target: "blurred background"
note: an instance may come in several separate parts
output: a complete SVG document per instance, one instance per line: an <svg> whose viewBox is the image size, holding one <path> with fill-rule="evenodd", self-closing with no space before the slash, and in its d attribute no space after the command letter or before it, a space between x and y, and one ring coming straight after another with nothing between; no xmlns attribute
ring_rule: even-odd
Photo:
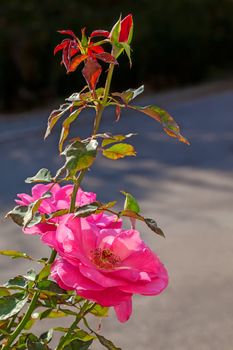
<svg viewBox="0 0 233 350"><path fill-rule="evenodd" d="M21 233L21 229L3 218L7 210L13 207L16 193L30 192L31 186L24 183L24 179L35 174L42 167L49 168L54 174L63 160L58 155L57 144L61 127L57 125L52 135L43 143L43 137L49 113L69 95L83 86L84 81L80 74L66 75L65 69L59 65L60 56L53 57L53 47L63 39L56 29L73 29L78 36L81 27L86 26L88 34L94 29L110 29L122 12L123 16L131 12L134 16L135 28L132 46L133 67L130 71L128 61L124 54L120 59L120 67L114 72L113 89L135 88L145 82L147 93L136 100L138 105L155 104L169 111L181 127L182 133L191 141L191 146L184 145L164 134L160 126L148 117L131 111L123 113L119 123L115 122L114 111L110 110L104 114L101 130L126 134L130 132L138 133L133 142L137 151L137 157L123 159L116 162L99 157L83 183L85 191L96 191L100 200L105 201L118 200L118 205L122 206L123 200L120 190L128 191L138 199L143 214L156 220L166 234L166 240L156 236L143 226L138 226L144 238L157 253L168 268L170 279L169 288L159 297L134 297L134 313L126 325L119 324L111 312L109 320L103 320L102 333L124 350L233 350L233 234L233 35L233 0L149 0L87 1L70 0L65 2L60 0L0 0L0 147L1 153L0 180L0 239L1 249L18 249L37 257L49 254L37 237L29 237ZM22 260L14 261L1 257L1 281L20 273L24 273L30 266ZM89 136L93 116L88 113L82 113L74 125L75 135ZM43 324L35 328L37 333L42 332L48 325ZM91 349L100 349L98 344ZM67 321L61 320L62 326Z"/></svg>
<svg viewBox="0 0 233 350"><path fill-rule="evenodd" d="M141 0L137 1L127 0L110 1L106 0L70 0L66 2L60 0L42 1L32 0L1 0L0 33L0 109L8 111L15 109L23 109L43 104L49 99L63 95L81 87L83 83L77 74L66 76L64 68L59 66L60 54L54 60L53 53L54 46L64 38L55 31L59 29L73 29L78 36L81 27L85 26L88 34L95 28L110 29L121 13L125 15L132 12L134 16L135 28L133 43L133 69L128 73L128 62L122 57L116 87L126 88L132 83L137 86L143 82L149 87L156 91L182 85L197 83L201 81L225 77L232 73L233 49L233 0L170 0L166 2L162 0Z"/></svg>

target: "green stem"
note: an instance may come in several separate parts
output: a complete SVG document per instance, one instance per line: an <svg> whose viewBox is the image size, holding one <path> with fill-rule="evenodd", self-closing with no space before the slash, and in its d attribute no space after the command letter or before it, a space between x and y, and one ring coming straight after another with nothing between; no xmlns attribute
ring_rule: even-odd
<svg viewBox="0 0 233 350"><path fill-rule="evenodd" d="M103 99L103 102L104 108L107 101L110 89L111 81L112 81L112 77L115 65L116 64L110 64L109 70L108 73L106 80L105 89L105 91Z"/></svg>
<svg viewBox="0 0 233 350"><path fill-rule="evenodd" d="M57 251L53 249L51 253L50 257L48 261L48 264L52 264L56 257L57 253Z"/></svg>
<svg viewBox="0 0 233 350"><path fill-rule="evenodd" d="M78 314L74 321L69 328L68 332L61 338L61 340L58 345L56 349L56 350L60 350L63 349L63 345L64 345L66 341L69 337L73 330L74 330L81 319L82 317L81 318Z"/></svg>
<svg viewBox="0 0 233 350"><path fill-rule="evenodd" d="M110 64L108 74L106 79L105 88L103 99L101 104L98 104L97 108L97 112L94 124L93 133L93 135L96 135L99 129L100 123L105 106L107 101L111 83L114 68L115 64ZM73 213L75 209L76 196L81 183L87 171L87 169L83 169L80 173L74 185L73 192L71 198L70 211L68 212Z"/></svg>
<svg viewBox="0 0 233 350"><path fill-rule="evenodd" d="M17 319L17 314L14 316L13 316L7 328L7 329L9 333L11 329L14 324L16 317Z"/></svg>
<svg viewBox="0 0 233 350"><path fill-rule="evenodd" d="M38 290L34 295L31 301L28 309L21 321L18 325L15 330L11 335L7 343L3 348L2 350L9 350L11 349L11 345L24 328L27 323L29 320L36 306L40 293Z"/></svg>
<svg viewBox="0 0 233 350"><path fill-rule="evenodd" d="M106 79L105 88L103 99L101 103L102 104L99 104L97 108L97 112L94 124L93 135L96 135L99 129L100 123L102 116L104 110L107 102L110 88L112 77L115 65L114 64L110 64L110 65L107 77Z"/></svg>
<svg viewBox="0 0 233 350"><path fill-rule="evenodd" d="M74 321L69 328L68 332L65 334L59 343L56 349L57 350L62 350L65 343L67 339L68 339L72 332L76 328L78 324L85 316L88 313L96 306L96 303L93 303L91 307L85 310L86 304L90 304L89 303L88 299L83 306L81 311L80 312L76 317ZM83 310L84 308L84 312Z"/></svg>
<svg viewBox="0 0 233 350"><path fill-rule="evenodd" d="M28 308L22 319L9 338L7 344L4 345L2 349L3 350L9 350L11 349L11 345L21 332L24 328L28 321L29 321L32 314L36 307L36 305L40 295L40 291L37 291L33 296L30 303ZM57 252L54 250L52 250L48 263L51 264L55 259Z"/></svg>
<svg viewBox="0 0 233 350"><path fill-rule="evenodd" d="M83 169L79 174L79 175L74 184L73 192L72 193L70 207L69 212L72 213L73 213L75 209L76 199L77 193L81 183L84 177L86 172L87 172L87 169Z"/></svg>

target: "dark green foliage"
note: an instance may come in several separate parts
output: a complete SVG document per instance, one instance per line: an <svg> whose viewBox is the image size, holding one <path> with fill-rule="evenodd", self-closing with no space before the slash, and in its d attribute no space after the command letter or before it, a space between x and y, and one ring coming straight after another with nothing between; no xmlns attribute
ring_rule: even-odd
<svg viewBox="0 0 233 350"><path fill-rule="evenodd" d="M105 0L70 0L65 3L61 0L46 1L26 0L1 0L1 18L0 26L1 30L0 49L1 53L0 62L0 108L9 110L13 108L29 107L40 103L48 98L78 90L84 83L77 73L66 76L64 68L59 65L59 56L53 57L53 47L61 41L61 36L55 31L62 28L72 29L79 35L79 28L86 26L88 34L94 29L110 29L119 14L125 15L131 12L134 16L135 25L139 28L135 33L132 44L133 50L132 54L133 64L130 74L125 75L128 68L128 60L122 57L118 60L122 67L116 69L118 77L116 88L126 88L130 85L134 87L145 81L155 88L198 81L216 72L226 69L232 69L233 55L233 48L231 44L233 40L233 0L170 0L169 3L163 0L115 1L109 7L109 1Z"/></svg>

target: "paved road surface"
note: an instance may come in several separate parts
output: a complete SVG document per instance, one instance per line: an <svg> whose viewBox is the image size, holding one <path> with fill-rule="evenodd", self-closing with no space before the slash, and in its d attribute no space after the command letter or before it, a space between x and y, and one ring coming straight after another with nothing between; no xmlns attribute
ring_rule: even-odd
<svg viewBox="0 0 233 350"><path fill-rule="evenodd" d="M212 89L199 88L186 91L146 97L142 102L148 103L153 101L171 112L182 126L183 133L191 140L191 147L180 144L162 133L159 125L148 117L132 112L122 115L121 121L117 124L113 122L114 118L111 112L105 114L102 130L126 133L135 132L140 133L134 140L139 157L115 162L101 158L91 171L85 182L85 189L102 193L101 200L122 199L119 190L127 190L136 196L147 216L155 218L166 233L166 240L156 237L144 227L141 227L144 237L165 263L170 273L170 287L159 297L136 297L134 301L134 312L130 322L120 325L112 314L111 321L103 321L102 332L125 350L233 350L233 186L233 89L218 87ZM30 186L23 183L26 177L33 174L41 167L57 168L60 160L56 153L57 132L44 143L42 137L48 111L34 111L15 119L0 119L1 174L0 191L0 211L4 212L10 207L17 192L30 190ZM24 250L36 256L46 255L46 250L36 238L25 237L12 223L2 220L0 224L0 236L1 248L12 248ZM24 261L10 261L6 258L1 258L1 280L13 275L17 271L24 272L26 268ZM83 135L88 135L88 121L92 115L80 116L80 121L77 127ZM100 349L99 344L92 349Z"/></svg>

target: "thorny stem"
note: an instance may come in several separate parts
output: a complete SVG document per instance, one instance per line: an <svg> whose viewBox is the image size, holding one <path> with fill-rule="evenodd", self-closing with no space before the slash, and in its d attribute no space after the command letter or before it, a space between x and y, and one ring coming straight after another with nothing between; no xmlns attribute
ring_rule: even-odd
<svg viewBox="0 0 233 350"><path fill-rule="evenodd" d="M93 134L92 136L96 135L98 132L103 112L105 108L108 98L111 82L114 68L114 64L110 64L108 74L106 79L105 88L103 99L97 106L97 110L96 117L94 123ZM81 311L77 316L67 332L61 340L56 349L56 350L60 350L62 349L65 342L68 338L72 332L77 326L77 325L80 321L96 304L97 303L94 303L91 308L88 309L83 312L81 309ZM69 211L70 213L74 212L75 208L75 206L76 196L81 183L87 171L87 169L83 169L80 173L74 185L73 192L71 198L70 210Z"/></svg>
<svg viewBox="0 0 233 350"><path fill-rule="evenodd" d="M11 345L13 342L21 332L22 331L29 320L34 310L39 297L40 293L38 290L34 295L31 301L28 309L21 321L18 325L17 327L10 337L6 345L4 347L3 345L3 350L7 350L11 349Z"/></svg>
<svg viewBox="0 0 233 350"><path fill-rule="evenodd" d="M51 253L50 257L48 261L48 264L52 264L55 259L57 254L56 250L53 249Z"/></svg>
<svg viewBox="0 0 233 350"><path fill-rule="evenodd" d="M40 295L40 291L36 291L32 298L28 308L22 319L14 331L9 338L7 343L3 346L2 350L9 350L11 349L11 345L21 332L24 328L28 321L29 321L32 314L36 307L36 304L38 300ZM56 251L52 250L52 252L48 261L49 264L51 264L54 260L56 256Z"/></svg>
<svg viewBox="0 0 233 350"><path fill-rule="evenodd" d="M96 117L94 123L93 134L92 136L96 135L99 129L101 118L106 105L110 88L113 72L114 68L114 64L110 64L110 65L106 81L104 94L102 102L98 104L97 109ZM87 171L87 169L83 169L80 173L77 179L74 184L73 192L71 198L70 210L69 211L70 213L74 212L75 208L75 206L76 196L81 183Z"/></svg>
<svg viewBox="0 0 233 350"><path fill-rule="evenodd" d="M108 73L106 80L104 95L101 104L98 104L97 108L97 112L94 124L93 135L96 135L99 129L100 123L102 116L104 110L107 102L112 78L114 67L115 66L114 64L110 64L109 70Z"/></svg>
<svg viewBox="0 0 233 350"><path fill-rule="evenodd" d="M72 213L73 213L75 209L75 205L77 193L80 186L81 182L85 175L87 171L87 169L83 169L80 173L74 184L74 186L71 198L70 208L69 212Z"/></svg>
<svg viewBox="0 0 233 350"><path fill-rule="evenodd" d="M40 295L40 291L36 291L32 298L29 306L21 321L16 328L9 338L7 343L3 346L2 350L10 350L12 344L24 328L31 316L36 307L36 305ZM105 109L108 98L114 67L114 64L110 64L108 74L106 80L105 89L103 99L97 106L97 112L94 124L93 135L96 135L99 129L100 123L104 109ZM68 211L71 213L75 211L75 206L76 196L80 185L88 169L83 169L80 173L74 185L73 192L71 198L70 210ZM73 331L79 322L96 304L94 303L92 307L83 312L80 312L66 334L62 339L57 348L57 350L60 350L72 331ZM51 255L48 261L49 265L54 261L57 254L56 250L52 250Z"/></svg>
<svg viewBox="0 0 233 350"><path fill-rule="evenodd" d="M76 317L74 321L69 328L68 332L66 333L59 343L56 349L57 350L62 350L64 344L69 337L72 332L77 326L77 324L82 320L80 319L84 319L85 315L93 309L96 305L96 303L93 303L91 307L85 310L85 307L88 306L89 302L90 301L86 301L83 306L81 311L80 312Z"/></svg>

